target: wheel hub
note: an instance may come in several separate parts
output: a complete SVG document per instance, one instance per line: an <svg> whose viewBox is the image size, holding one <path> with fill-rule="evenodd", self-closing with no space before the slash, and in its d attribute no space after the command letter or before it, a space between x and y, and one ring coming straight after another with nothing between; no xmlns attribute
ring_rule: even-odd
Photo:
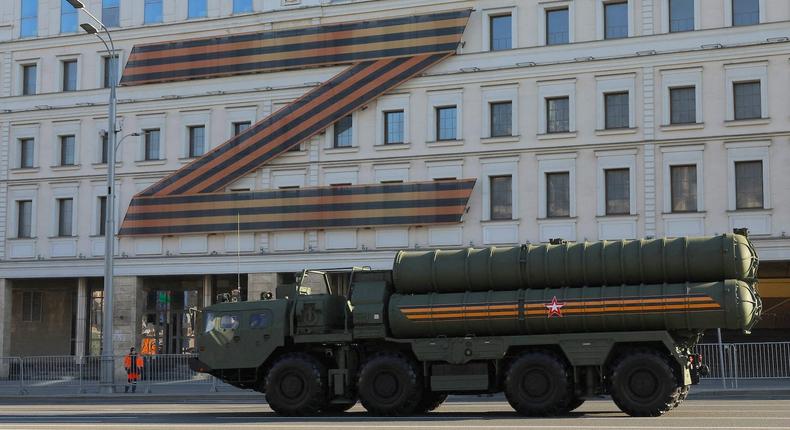
<svg viewBox="0 0 790 430"><path fill-rule="evenodd" d="M547 374L539 369L530 369L524 376L522 379L522 391L532 398L541 398L548 394L551 386L551 382Z"/></svg>
<svg viewBox="0 0 790 430"><path fill-rule="evenodd" d="M646 399L654 396L658 387L658 380L654 374L646 369L638 369L631 374L628 385L631 392L636 396L643 399Z"/></svg>
<svg viewBox="0 0 790 430"><path fill-rule="evenodd" d="M386 372L380 372L375 378L373 382L373 388L376 395L381 398L388 399L396 397L400 390L400 385L397 378L393 373L384 371Z"/></svg>
<svg viewBox="0 0 790 430"><path fill-rule="evenodd" d="M304 393L305 389L305 383L303 379L298 375L293 373L289 373L284 376L280 384L280 389L283 395L287 398L292 400L298 398Z"/></svg>

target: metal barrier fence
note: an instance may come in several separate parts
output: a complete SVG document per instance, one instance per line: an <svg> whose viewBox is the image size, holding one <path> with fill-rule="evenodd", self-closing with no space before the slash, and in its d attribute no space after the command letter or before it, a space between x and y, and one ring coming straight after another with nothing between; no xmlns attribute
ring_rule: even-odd
<svg viewBox="0 0 790 430"><path fill-rule="evenodd" d="M40 356L36 357L0 357L0 392L20 394L33 393L84 393L98 391L101 387L101 357L89 356ZM711 372L705 379L722 381L725 388L738 388L739 381L779 380L790 379L790 342L766 342L762 343L741 343L701 344L697 346L697 352L703 355L703 362L709 366ZM216 392L221 383L212 376L192 371L188 365L188 360L196 355L189 354L171 354L166 355L142 356L142 367L137 387L143 392L166 392L188 387L204 387L212 392ZM113 358L116 389L126 385L126 373L123 356L118 356Z"/></svg>
<svg viewBox="0 0 790 430"><path fill-rule="evenodd" d="M790 342L764 342L762 343L739 343L701 344L697 346L697 352L703 355L703 362L709 366L711 372L705 379L719 379L723 381L732 380L732 388L738 388L738 380L781 379L790 378Z"/></svg>
<svg viewBox="0 0 790 430"><path fill-rule="evenodd" d="M79 393L98 392L101 387L101 357L91 356L34 356L32 357L0 357L0 391L6 393ZM197 385L204 386L213 392L217 391L219 383L213 376L192 371L188 365L188 360L195 355L182 354L141 356L142 366L138 371L139 377L136 386L142 391L150 393L157 387L168 387L172 388ZM112 364L115 377L115 388L119 389L127 384L127 375L124 356L112 357Z"/></svg>

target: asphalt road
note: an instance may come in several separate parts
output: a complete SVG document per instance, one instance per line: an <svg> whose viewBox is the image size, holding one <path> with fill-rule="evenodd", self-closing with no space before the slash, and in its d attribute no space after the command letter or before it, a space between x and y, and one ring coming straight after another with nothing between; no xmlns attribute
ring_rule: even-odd
<svg viewBox="0 0 790 430"><path fill-rule="evenodd" d="M154 402L143 397L118 397L94 399L32 399L28 398L4 399L0 407L0 428L27 429L84 429L105 428L120 429L143 428L191 429L230 429L243 428L308 430L324 428L346 430L386 429L391 430L423 428L430 429L659 429L738 429L751 430L774 429L790 429L790 395L689 399L679 408L660 418L630 418L621 413L610 400L590 400L568 418L525 418L515 415L504 401L449 401L433 413L424 416L397 418L368 417L358 404L349 413L328 417L304 418L288 418L276 416L264 405L250 398L238 399L204 399L188 402L163 399Z"/></svg>

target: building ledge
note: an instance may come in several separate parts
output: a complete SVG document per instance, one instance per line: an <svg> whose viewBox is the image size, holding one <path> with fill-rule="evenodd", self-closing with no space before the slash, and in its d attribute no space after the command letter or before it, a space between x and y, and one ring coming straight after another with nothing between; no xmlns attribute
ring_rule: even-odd
<svg viewBox="0 0 790 430"><path fill-rule="evenodd" d="M634 134L638 132L638 127L631 127L629 128L605 129L599 129L595 130L595 134L598 136L621 135L630 134Z"/></svg>
<svg viewBox="0 0 790 430"><path fill-rule="evenodd" d="M166 159L160 159L156 160L139 160L135 162L135 165L140 167L147 166L153 166L164 165L168 162L167 161Z"/></svg>
<svg viewBox="0 0 790 430"><path fill-rule="evenodd" d="M62 165L50 166L51 170L56 171L75 171L80 169L82 165L78 164L73 164L75 165Z"/></svg>
<svg viewBox="0 0 790 430"><path fill-rule="evenodd" d="M39 167L29 167L23 168L19 167L17 168L12 168L11 167L10 172L16 174L25 174L38 173L40 169Z"/></svg>
<svg viewBox="0 0 790 430"><path fill-rule="evenodd" d="M770 124L772 118L768 117L766 118L760 118L737 120L726 120L723 124L728 127L749 126L762 125Z"/></svg>
<svg viewBox="0 0 790 430"><path fill-rule="evenodd" d="M360 148L359 146L352 146L348 147L339 147L325 148L324 151L327 154L335 154L354 153L359 152Z"/></svg>
<svg viewBox="0 0 790 430"><path fill-rule="evenodd" d="M679 124L666 124L660 126L661 131L677 131L692 130L703 129L705 124L704 122L697 122L699 123Z"/></svg>
<svg viewBox="0 0 790 430"><path fill-rule="evenodd" d="M542 140L561 139L574 138L578 135L576 131L572 131L570 132L549 133L537 134L537 139Z"/></svg>
<svg viewBox="0 0 790 430"><path fill-rule="evenodd" d="M512 136L507 136L485 137L480 139L480 142L484 144L510 143L520 142L520 135L514 135Z"/></svg>
<svg viewBox="0 0 790 430"><path fill-rule="evenodd" d="M406 150L410 149L411 145L410 143L395 143L391 144L384 144L376 145L373 147L377 150L381 150L385 151L392 150Z"/></svg>
<svg viewBox="0 0 790 430"><path fill-rule="evenodd" d="M426 141L426 146L430 148L439 147L464 146L464 139L456 139L454 140L450 140L430 141Z"/></svg>

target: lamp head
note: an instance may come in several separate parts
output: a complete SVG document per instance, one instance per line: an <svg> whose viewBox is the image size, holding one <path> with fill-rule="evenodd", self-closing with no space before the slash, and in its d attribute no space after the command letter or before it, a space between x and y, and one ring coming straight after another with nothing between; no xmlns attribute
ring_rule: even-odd
<svg viewBox="0 0 790 430"><path fill-rule="evenodd" d="M84 8L84 4L79 0L66 0L68 3L76 9L80 9Z"/></svg>
<svg viewBox="0 0 790 430"><path fill-rule="evenodd" d="M98 30L92 25L88 23L83 23L79 25L86 33L91 34L97 34ZM77 1L79 0L75 0L73 1Z"/></svg>

